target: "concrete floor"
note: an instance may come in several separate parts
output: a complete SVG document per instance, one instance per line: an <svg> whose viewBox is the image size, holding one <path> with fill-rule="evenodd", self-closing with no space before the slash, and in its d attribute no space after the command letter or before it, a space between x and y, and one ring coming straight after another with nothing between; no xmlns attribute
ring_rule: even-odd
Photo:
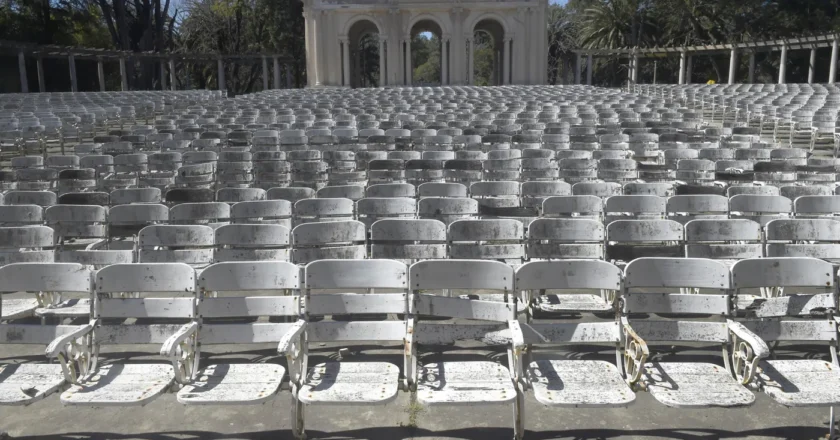
<svg viewBox="0 0 840 440"><path fill-rule="evenodd" d="M0 425L13 438L34 439L290 439L290 393L284 389L274 400L260 406L186 407L177 403L174 395L168 393L144 407L101 408L93 409L63 407L55 394L28 407L3 407ZM643 391L637 395L637 401L627 409L568 409L544 408L529 395L526 404L527 439L704 439L733 438L814 439L826 436L828 410L821 408L788 409L759 394L755 406L744 409L681 410L664 407ZM306 413L308 438L339 439L457 439L484 440L512 438L511 407L424 407L411 403L411 394L401 393L396 401L384 406L372 407L310 407ZM223 353L211 347L204 347L203 359L272 362L284 363L269 346L260 346L244 353ZM347 360L385 359L401 366L402 360L396 347L352 347ZM121 361L128 355L134 361L161 360L145 354L158 350L153 346L108 347L103 357L110 361ZM0 362L22 361L43 361L42 349L35 347L6 346L0 350ZM504 362L504 352L461 350L440 354L436 347L425 350L423 361L440 356L492 359ZM611 359L613 350L577 351L572 347L561 352L551 352L550 356ZM313 347L310 365L336 357L336 347Z"/></svg>

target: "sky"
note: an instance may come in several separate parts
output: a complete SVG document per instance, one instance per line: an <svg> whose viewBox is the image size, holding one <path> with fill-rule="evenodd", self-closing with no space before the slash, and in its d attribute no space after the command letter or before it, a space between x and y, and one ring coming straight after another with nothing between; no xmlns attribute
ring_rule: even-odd
<svg viewBox="0 0 840 440"><path fill-rule="evenodd" d="M567 3L569 1L567 0L550 0L550 3L554 4L558 4L563 5Z"/></svg>

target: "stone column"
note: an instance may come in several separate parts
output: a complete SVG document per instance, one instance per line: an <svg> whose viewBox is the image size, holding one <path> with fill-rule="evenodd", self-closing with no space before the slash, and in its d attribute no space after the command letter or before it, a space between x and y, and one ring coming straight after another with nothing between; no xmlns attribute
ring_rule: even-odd
<svg viewBox="0 0 840 440"><path fill-rule="evenodd" d="M753 83L755 82L755 53L756 52L752 51L749 56L748 79L748 83L752 84Z"/></svg>
<svg viewBox="0 0 840 440"><path fill-rule="evenodd" d="M633 58L632 80L632 82L634 85L637 83L638 75L638 70L639 60L638 55L634 51Z"/></svg>
<svg viewBox="0 0 840 440"><path fill-rule="evenodd" d="M43 59L39 56L36 60L36 67L38 79L39 92L46 92L45 79L44 74L43 63Z"/></svg>
<svg viewBox="0 0 840 440"><path fill-rule="evenodd" d="M512 39L508 37L504 37L504 43L502 59L503 67L503 77L502 84L506 85L510 84L511 80L510 76L511 56L511 52L510 47L512 43Z"/></svg>
<svg viewBox="0 0 840 440"><path fill-rule="evenodd" d="M225 71L224 68L224 62L220 57L217 61L218 78L217 76L218 90L222 91L226 90Z"/></svg>
<svg viewBox="0 0 840 440"><path fill-rule="evenodd" d="M411 35L405 37L405 79L407 87L412 85L412 68L411 45Z"/></svg>
<svg viewBox="0 0 840 440"><path fill-rule="evenodd" d="M71 92L78 92L78 88L76 71L75 58L72 54L68 56L69 71L70 77Z"/></svg>
<svg viewBox="0 0 840 440"><path fill-rule="evenodd" d="M834 38L832 45L832 52L831 54L830 65L828 83L833 85L836 81L838 62L838 57L840 54L840 38Z"/></svg>
<svg viewBox="0 0 840 440"><path fill-rule="evenodd" d="M161 90L164 91L167 89L166 66L166 64L163 60L159 60L160 80Z"/></svg>
<svg viewBox="0 0 840 440"><path fill-rule="evenodd" d="M474 80L474 63L475 59L474 54L474 36L470 35L467 39L469 56L468 61L468 81L469 85L474 85L475 81Z"/></svg>
<svg viewBox="0 0 840 440"><path fill-rule="evenodd" d="M808 83L812 85L814 81L817 52L817 48L812 48L810 52L809 66Z"/></svg>
<svg viewBox="0 0 840 440"><path fill-rule="evenodd" d="M387 85L387 69L386 64L387 56L386 37L379 37L379 86L382 87Z"/></svg>
<svg viewBox="0 0 840 440"><path fill-rule="evenodd" d="M321 45L323 42L320 35L321 27L318 22L321 17L321 11L316 11L312 20L312 24L313 30L312 30L314 58L313 64L314 62L315 85L320 87L323 83L321 72L322 66L320 57L321 58L322 49Z"/></svg>
<svg viewBox="0 0 840 440"><path fill-rule="evenodd" d="M25 55L22 51L18 53L18 63L20 79L20 85L22 93L27 93L29 92Z"/></svg>
<svg viewBox="0 0 840 440"><path fill-rule="evenodd" d="M278 89L282 88L281 85L281 73L280 68L279 59L276 55L273 59L273 88Z"/></svg>
<svg viewBox="0 0 840 440"><path fill-rule="evenodd" d="M581 54L579 53L575 53L575 57L574 78L575 84L579 84L578 85L582 83L581 74Z"/></svg>
<svg viewBox="0 0 840 440"><path fill-rule="evenodd" d="M449 37L443 37L441 44L441 85L447 85L449 78L449 52L448 48L449 44Z"/></svg>
<svg viewBox="0 0 840 440"><path fill-rule="evenodd" d="M737 54L737 48L733 47L731 50L728 81L728 84L734 84L736 79L738 59Z"/></svg>
<svg viewBox="0 0 840 440"><path fill-rule="evenodd" d="M786 44L784 44L781 49L781 55L779 71L778 84L785 84L786 80L786 66L787 62L788 48Z"/></svg>
<svg viewBox="0 0 840 440"><path fill-rule="evenodd" d="M349 42L347 38L342 37L340 41L342 52L342 68L343 78L342 85L346 87L351 87L350 57Z"/></svg>
<svg viewBox="0 0 840 440"><path fill-rule="evenodd" d="M686 62L687 53L684 50L680 52L680 57L678 77L678 84L682 85L685 84Z"/></svg>
<svg viewBox="0 0 840 440"><path fill-rule="evenodd" d="M267 57L262 57L262 76L263 90L268 90L269 88L269 73Z"/></svg>
<svg viewBox="0 0 840 440"><path fill-rule="evenodd" d="M305 42L306 65L307 75L307 83L311 85L314 84L315 73L314 70L314 49L311 35L312 29L311 19L312 13L306 8L304 8L303 14L305 26L304 32Z"/></svg>
<svg viewBox="0 0 840 440"><path fill-rule="evenodd" d="M170 90L172 91L176 91L177 89L176 79L177 79L176 75L175 64L174 59L169 59L168 62L169 66L170 80Z"/></svg>
<svg viewBox="0 0 840 440"><path fill-rule="evenodd" d="M128 85L126 65L126 59L122 56L119 61L120 74L121 80L121 91L128 91Z"/></svg>
<svg viewBox="0 0 840 440"><path fill-rule="evenodd" d="M690 84L692 83L693 73L693 56L690 55L687 57L686 68L685 84Z"/></svg>
<svg viewBox="0 0 840 440"><path fill-rule="evenodd" d="M103 61L101 59L97 59L97 73L99 85L102 92L106 91L106 90Z"/></svg>
<svg viewBox="0 0 840 440"><path fill-rule="evenodd" d="M587 55L587 85L592 85L593 67L593 56L591 53Z"/></svg>

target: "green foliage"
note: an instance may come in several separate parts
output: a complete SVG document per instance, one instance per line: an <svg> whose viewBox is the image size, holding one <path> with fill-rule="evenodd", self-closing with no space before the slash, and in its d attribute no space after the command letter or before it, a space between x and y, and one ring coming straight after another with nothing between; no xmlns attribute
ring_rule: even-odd
<svg viewBox="0 0 840 440"><path fill-rule="evenodd" d="M440 40L436 35L432 35L431 39L419 34L412 39L412 64L414 68L412 77L413 83L418 85L429 84L439 84L441 77L441 53Z"/></svg>

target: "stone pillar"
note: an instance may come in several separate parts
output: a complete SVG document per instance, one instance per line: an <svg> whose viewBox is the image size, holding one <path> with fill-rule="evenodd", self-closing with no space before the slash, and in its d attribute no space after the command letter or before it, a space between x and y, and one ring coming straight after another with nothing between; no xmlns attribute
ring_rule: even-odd
<svg viewBox="0 0 840 440"><path fill-rule="evenodd" d="M441 85L447 85L449 77L449 52L448 48L449 44L449 37L442 38L441 47Z"/></svg>
<svg viewBox="0 0 840 440"><path fill-rule="evenodd" d="M128 85L126 65L126 60L123 56L119 59L119 63L121 82L121 91L128 91Z"/></svg>
<svg viewBox="0 0 840 440"><path fill-rule="evenodd" d="M686 62L687 53L684 50L680 52L680 57L678 77L678 84L682 85L685 84Z"/></svg>
<svg viewBox="0 0 840 440"><path fill-rule="evenodd" d="M413 81L412 80L412 65L411 42L411 37L410 35L405 38L405 80L407 86L411 86Z"/></svg>
<svg viewBox="0 0 840 440"><path fill-rule="evenodd" d="M634 52L632 56L631 82L634 86L637 82L638 76L638 68L639 60L638 56L639 55Z"/></svg>
<svg viewBox="0 0 840 440"><path fill-rule="evenodd" d="M753 51L754 52L750 52L749 59L748 82L749 83L751 84L755 82L755 52Z"/></svg>
<svg viewBox="0 0 840 440"><path fill-rule="evenodd" d="M592 85L593 67L593 56L591 53L587 55L587 85Z"/></svg>
<svg viewBox="0 0 840 440"><path fill-rule="evenodd" d="M18 53L18 63L20 79L20 87L22 93L28 93L29 91L27 74L26 67L26 62L25 55L22 51Z"/></svg>
<svg viewBox="0 0 840 440"><path fill-rule="evenodd" d="M379 41L379 87L387 86L387 69L386 65L387 55L386 38L380 36Z"/></svg>
<svg viewBox="0 0 840 440"><path fill-rule="evenodd" d="M474 54L474 36L470 35L467 40L468 44L468 50L469 54L468 63L468 81L469 85L474 85L475 81L474 80L474 63L475 59Z"/></svg>
<svg viewBox="0 0 840 440"><path fill-rule="evenodd" d="M225 72L224 67L224 63L221 58L217 60L218 79L217 84L218 82L218 89L222 91L226 90Z"/></svg>
<svg viewBox="0 0 840 440"><path fill-rule="evenodd" d="M736 79L737 71L738 57L737 52L737 48L733 47L731 50L728 81L728 84L734 84Z"/></svg>
<svg viewBox="0 0 840 440"><path fill-rule="evenodd" d="M817 48L812 48L810 52L809 66L808 83L812 85L814 81L817 52Z"/></svg>
<svg viewBox="0 0 840 440"><path fill-rule="evenodd" d="M686 84L690 84L692 83L693 73L693 56L689 55L687 58L686 65L686 74L684 83Z"/></svg>
<svg viewBox="0 0 840 440"><path fill-rule="evenodd" d="M832 45L832 52L831 54L830 65L828 83L833 85L836 81L838 62L838 57L840 54L840 38L834 38Z"/></svg>
<svg viewBox="0 0 840 440"><path fill-rule="evenodd" d="M286 64L285 66L286 78L286 87L290 89L293 88L293 69L291 64Z"/></svg>
<svg viewBox="0 0 840 440"><path fill-rule="evenodd" d="M97 61L97 73L99 85L102 92L106 91L106 90L103 61L99 58Z"/></svg>
<svg viewBox="0 0 840 440"><path fill-rule="evenodd" d="M163 90L164 92L167 88L167 81L166 68L166 64L163 60L159 60L160 82L162 92Z"/></svg>
<svg viewBox="0 0 840 440"><path fill-rule="evenodd" d="M322 51L320 45L322 41L319 34L320 30L320 26L318 24L318 18L320 17L320 13L316 11L315 16L311 21L312 25L312 36L313 60L313 70L316 86L320 86L322 85L320 56Z"/></svg>
<svg viewBox="0 0 840 440"><path fill-rule="evenodd" d="M268 62L266 57L262 57L262 76L263 90L268 90L269 88L269 75Z"/></svg>
<svg viewBox="0 0 840 440"><path fill-rule="evenodd" d="M512 43L512 39L508 37L504 37L504 41L503 54L502 58L503 66L503 79L502 84L507 85L511 83L510 73L511 59L511 51L510 47Z"/></svg>
<svg viewBox="0 0 840 440"><path fill-rule="evenodd" d="M169 58L168 62L169 66L170 82L170 90L172 91L177 91L176 76L175 63L174 59Z"/></svg>
<svg viewBox="0 0 840 440"><path fill-rule="evenodd" d="M39 56L36 60L36 67L38 79L39 92L46 92L45 79L44 74L43 63L43 59Z"/></svg>
<svg viewBox="0 0 840 440"><path fill-rule="evenodd" d="M78 88L76 71L75 58L72 54L68 56L69 71L70 77L71 92L78 92Z"/></svg>
<svg viewBox="0 0 840 440"><path fill-rule="evenodd" d="M305 27L304 31L306 60L307 82L310 85L314 84L315 73L314 72L314 50L311 36L312 26L311 22L312 14L307 8L304 8L303 14Z"/></svg>
<svg viewBox="0 0 840 440"><path fill-rule="evenodd" d="M342 68L343 78L342 85L346 87L352 87L351 80L350 63L350 59L349 40L346 38L342 38L340 41L342 52Z"/></svg>
<svg viewBox="0 0 840 440"><path fill-rule="evenodd" d="M574 78L575 84L579 84L578 85L582 83L581 76L581 54L576 52L575 57Z"/></svg>
<svg viewBox="0 0 840 440"><path fill-rule="evenodd" d="M781 49L781 55L779 71L778 84L785 84L786 80L786 66L787 62L788 48L786 44L784 44Z"/></svg>
<svg viewBox="0 0 840 440"><path fill-rule="evenodd" d="M281 74L279 60L276 55L273 59L273 89L281 89Z"/></svg>

